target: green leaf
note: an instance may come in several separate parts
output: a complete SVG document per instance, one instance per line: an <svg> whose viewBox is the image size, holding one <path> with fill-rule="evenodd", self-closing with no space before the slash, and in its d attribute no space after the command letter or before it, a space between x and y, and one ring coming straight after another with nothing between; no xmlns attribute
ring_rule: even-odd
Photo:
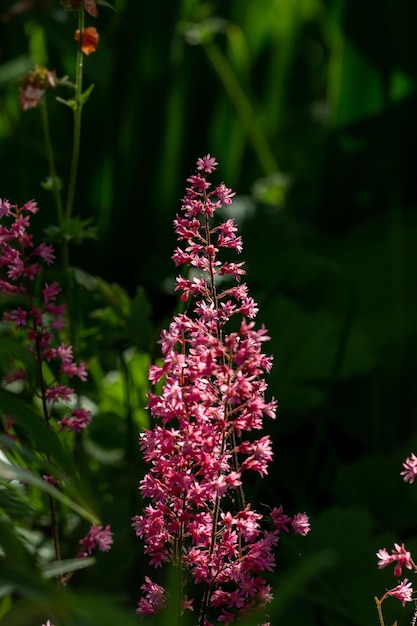
<svg viewBox="0 0 417 626"><path fill-rule="evenodd" d="M3 413L8 415L14 419L17 424L25 433L31 441L35 448L53 461L62 472L70 476L74 476L77 474L73 459L68 452L63 446L57 435L47 426L45 422L37 412L20 398L10 393L0 389L0 406Z"/></svg>
<svg viewBox="0 0 417 626"><path fill-rule="evenodd" d="M56 97L56 100L61 103L68 107L74 111L75 111L77 107L74 99L65 99L60 97Z"/></svg>
<svg viewBox="0 0 417 626"><path fill-rule="evenodd" d="M14 522L18 521L27 522L27 520L34 517L35 513L35 508L30 500L22 489L13 484L6 484L0 490L0 510L2 509Z"/></svg>
<svg viewBox="0 0 417 626"><path fill-rule="evenodd" d="M257 201L267 205L281 209L285 203L286 198L289 185L290 182L289 177L281 173L276 173L264 178L260 179L255 182L253 189L253 193L254 197Z"/></svg>
<svg viewBox="0 0 417 626"><path fill-rule="evenodd" d="M130 312L126 321L127 330L129 334L134 340L138 349L147 350L152 333L152 325L150 321L151 310L151 306L146 293L143 288L138 288L135 297L131 303Z"/></svg>
<svg viewBox="0 0 417 626"><path fill-rule="evenodd" d="M90 96L94 88L94 84L92 84L82 93L80 101L81 106L82 106L86 103Z"/></svg>
<svg viewBox="0 0 417 626"><path fill-rule="evenodd" d="M50 241L63 241L61 240L73 241L79 243L86 239L97 239L97 232L96 228L90 225L94 219L90 218L83 220L77 216L73 218L62 228L56 225L48 225L44 230L45 234Z"/></svg>
<svg viewBox="0 0 417 626"><path fill-rule="evenodd" d="M52 178L50 175L46 180L41 182L41 184L42 188L48 191L52 191L56 190L61 191L63 187L62 179L58 177Z"/></svg>
<svg viewBox="0 0 417 626"><path fill-rule="evenodd" d="M213 41L217 34L226 32L227 25L227 21L222 18L214 17L210 17L198 23L184 22L180 22L177 27L179 34L183 35L186 42L190 45L205 45Z"/></svg>
<svg viewBox="0 0 417 626"><path fill-rule="evenodd" d="M101 6L103 6L112 10L115 12L117 11L116 8L105 0L96 0L96 3Z"/></svg>
<svg viewBox="0 0 417 626"><path fill-rule="evenodd" d="M63 503L84 518L94 524L99 524L100 521L95 514L83 507L53 486L29 471L18 467L0 460L0 480L9 481L17 480L23 483L28 484L37 488Z"/></svg>
<svg viewBox="0 0 417 626"><path fill-rule="evenodd" d="M50 578L57 577L63 575L89 567L96 563L96 559L92 557L87 558L73 559L64 560L60 561L55 561L46 565L42 567L42 571L44 578Z"/></svg>

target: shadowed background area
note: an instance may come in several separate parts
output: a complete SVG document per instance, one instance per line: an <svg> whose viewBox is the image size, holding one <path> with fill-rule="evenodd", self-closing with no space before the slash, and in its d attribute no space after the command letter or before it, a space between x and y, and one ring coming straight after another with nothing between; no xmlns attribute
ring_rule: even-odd
<svg viewBox="0 0 417 626"><path fill-rule="evenodd" d="M83 111L82 148L75 214L95 225L98 237L71 246L71 264L79 269L77 302L82 332L81 350L88 361L100 343L95 337L106 335L107 347L91 378L107 382L100 400L102 419L92 423L85 447L103 518L114 527L117 539L113 550L74 580L74 585L113 594L129 608L135 606L147 564L130 528L130 517L140 509L137 485L144 471L136 443L138 430L146 424L146 367L159 354L156 339L175 311L172 221L197 157L211 152L219 163L216 175L237 192L234 211L243 236L248 286L261 307L258 320L267 326L271 339L267 348L276 361L268 383L280 406L277 422L266 424L275 442L276 461L268 477L247 486L255 506L283 504L290 514L305 509L311 517L312 533L306 538L283 538L274 585L283 589L274 624L313 626L345 626L378 623L373 598L395 583L391 571L377 572L375 552L396 542L414 546L417 491L400 480L401 463L417 446L416 410L417 296L417 225L415 167L417 56L415 52L416 7L410 0L395 3L351 0L259 0L140 2L116 0L116 13L99 6L99 19L87 21L101 32L98 50L84 61L84 85L96 85ZM0 196L20 204L35 196L42 210L35 222L38 237L55 219L52 197L40 184L48 175L39 109L19 110L18 79L36 64L56 70L58 76L74 75L76 19L55 0L35 0L25 3L3 0L0 9ZM52 91L47 99L58 170L65 186L72 138L72 113L55 101ZM122 368L129 363L128 387L108 381L104 374ZM98 292L107 314L88 316ZM392 600L392 619L408 622L399 603Z"/></svg>

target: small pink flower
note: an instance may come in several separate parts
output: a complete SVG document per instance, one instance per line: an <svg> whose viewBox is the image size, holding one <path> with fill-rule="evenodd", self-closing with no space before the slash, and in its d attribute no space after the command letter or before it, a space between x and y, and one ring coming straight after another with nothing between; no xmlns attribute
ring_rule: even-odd
<svg viewBox="0 0 417 626"><path fill-rule="evenodd" d="M404 470L399 474L404 476L404 481L412 484L417 476L417 457L413 452L405 461L403 464Z"/></svg>
<svg viewBox="0 0 417 626"><path fill-rule="evenodd" d="M296 534L299 534L303 536L307 535L310 530L310 525L308 516L304 513L297 513L292 519L291 524Z"/></svg>
<svg viewBox="0 0 417 626"><path fill-rule="evenodd" d="M159 612L163 607L165 603L165 590L160 586L153 582L147 575L145 578L145 582L141 587L145 595L140 600L136 612L141 615L147 615Z"/></svg>
<svg viewBox="0 0 417 626"><path fill-rule="evenodd" d="M19 369L11 370L4 376L3 380L3 384L6 386L17 381L21 381L26 379L26 371L20 368Z"/></svg>
<svg viewBox="0 0 417 626"><path fill-rule="evenodd" d="M87 535L79 541L79 543L83 549L83 553L92 554L93 550L98 548L101 551L109 551L114 541L113 540L109 524L104 528L101 526L92 525ZM81 553L76 556L80 557Z"/></svg>
<svg viewBox="0 0 417 626"><path fill-rule="evenodd" d="M395 561L395 557L394 557L384 548L380 550L379 550L376 555L378 559L378 568L381 569L385 568L386 566Z"/></svg>
<svg viewBox="0 0 417 626"><path fill-rule="evenodd" d="M50 622L49 618L44 625L43 623L42 626L55 626Z"/></svg>
<svg viewBox="0 0 417 626"><path fill-rule="evenodd" d="M55 260L55 256L53 246L45 244L46 243L42 243L36 248L35 253L41 257L47 265L50 265Z"/></svg>
<svg viewBox="0 0 417 626"><path fill-rule="evenodd" d="M404 544L399 545L395 542L394 547L390 555L385 548L377 552L378 564L378 568L382 569L391 563L395 563L394 572L394 576L399 577L402 573L402 568L405 567L408 569L415 569L415 566L411 556L410 552L406 550Z"/></svg>
<svg viewBox="0 0 417 626"><path fill-rule="evenodd" d="M61 430L67 430L71 432L75 432L79 433L82 430L87 427L91 420L91 411L83 408L79 406L73 410L70 414L59 421L58 423L60 426Z"/></svg>
<svg viewBox="0 0 417 626"><path fill-rule="evenodd" d="M216 168L218 164L215 159L215 158L210 156L210 154L198 159L197 162L197 169L206 173L212 173Z"/></svg>
<svg viewBox="0 0 417 626"><path fill-rule="evenodd" d="M27 311L23 310L19 307L13 310L9 313L5 312L3 318L7 321L11 321L15 323L16 327L21 327L27 325Z"/></svg>
<svg viewBox="0 0 417 626"><path fill-rule="evenodd" d="M412 583L407 581L409 580L406 577L401 583L394 588L386 592L385 596L392 596L401 601L401 602L404 607L406 602L411 602L413 598L412 599L413 592Z"/></svg>
<svg viewBox="0 0 417 626"><path fill-rule="evenodd" d="M8 200L0 198L0 218L5 217L3 216L8 216L11 214L11 210L12 206Z"/></svg>
<svg viewBox="0 0 417 626"><path fill-rule="evenodd" d="M46 283L42 292L44 299L45 303L51 302L55 302L56 297L60 292L61 290L57 282L55 281L51 283L50 284Z"/></svg>
<svg viewBox="0 0 417 626"><path fill-rule="evenodd" d="M66 402L70 402L74 394L74 390L70 387L63 385L57 384L47 389L46 388L45 396L47 403L56 403L62 401Z"/></svg>

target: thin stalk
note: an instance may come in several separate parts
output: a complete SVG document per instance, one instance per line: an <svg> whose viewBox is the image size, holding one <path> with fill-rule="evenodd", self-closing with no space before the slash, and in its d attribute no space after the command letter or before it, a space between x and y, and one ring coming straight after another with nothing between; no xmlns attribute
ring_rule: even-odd
<svg viewBox="0 0 417 626"><path fill-rule="evenodd" d="M210 259L209 268L209 272L211 288L211 295L215 307L218 311L219 305L219 299L217 293L215 281L215 271L211 260ZM232 453L232 461L234 470L238 472L240 468L236 452L234 451L236 447L236 436L233 430L230 433ZM245 507L245 495L242 486L238 486L236 490L239 506L242 511ZM206 215L205 224L206 244L208 248L211 244L211 234L209 226L209 220ZM231 413L229 405L225 407L225 422L227 423ZM222 338L222 333L218 323L217 324L217 337L220 342ZM224 451L223 442L222 444L222 454ZM223 362L225 365L225 357L223 357ZM230 379L227 380L228 384L230 384Z"/></svg>
<svg viewBox="0 0 417 626"><path fill-rule="evenodd" d="M47 156L49 168L49 172L51 183L51 188L55 203L59 225L62 233L63 232L65 220L64 219L64 213L62 197L59 178L58 178L56 169L54 153L52 145L48 114L47 101L46 97L41 98L40 104L41 116Z"/></svg>
<svg viewBox="0 0 417 626"><path fill-rule="evenodd" d="M212 524L210 548L210 556L214 551L216 539L216 532L220 508L220 496L216 495L213 508L212 517ZM207 583L205 586L199 615L198 626L204 626L210 598L211 585ZM210 259L208 272L209 272L211 292L211 298L216 309L220 308L215 281L215 270L211 259ZM229 435L223 430L220 452L220 457L225 454L228 435L231 437L231 443L232 451L236 446L236 438L233 429ZM242 486L238 486L236 490L239 507L243 510L245 506L245 499ZM205 218L205 233L206 239L205 244L207 248L211 245L209 222L207 215ZM230 406L226 403L224 407L224 420L226 425L231 412ZM239 464L236 453L233 452L232 457L233 468L237 473L239 470ZM217 322L217 337L220 342L222 339L222 332ZM230 385L230 379L226 382ZM222 361L225 363L225 356Z"/></svg>
<svg viewBox="0 0 417 626"><path fill-rule="evenodd" d="M383 618L382 609L382 602L376 597L374 597L374 599L376 603L379 620L380 626L385 626L385 623Z"/></svg>
<svg viewBox="0 0 417 626"><path fill-rule="evenodd" d="M262 167L266 176L280 171L278 165L266 138L259 124L250 101L241 86L227 58L222 52L217 44L209 43L203 47L217 75L222 83L240 118L242 125L245 130Z"/></svg>
<svg viewBox="0 0 417 626"><path fill-rule="evenodd" d="M46 96L40 102L41 116L47 157L49 169L49 174L51 181L51 189L54 199L60 232L61 233L60 242L62 271L65 278L65 285L67 300L68 304L72 302L72 296L68 287L67 280L69 273L69 255L68 240L66 236L67 226L67 220L65 215L59 179L57 173L53 148L52 144ZM72 338L74 337L74 333L71 332Z"/></svg>
<svg viewBox="0 0 417 626"><path fill-rule="evenodd" d="M33 316L33 329L35 336L35 356L38 368L39 383L43 416L48 430L50 427L49 421L50 417L48 410L46 398L46 386L43 373L42 360L42 354L38 328L35 318ZM56 506L53 497L48 495L52 536L54 547L55 559L58 563L61 559L59 535L56 511ZM31 310L34 306L30 281L26 279L26 290ZM58 585L62 585L62 579L59 575L57 579ZM22 247L22 256L26 265L24 249ZM47 460L50 461L49 453L46 453Z"/></svg>
<svg viewBox="0 0 417 626"><path fill-rule="evenodd" d="M73 141L72 156L65 215L67 224L71 217L73 209L77 179L79 161L81 129L82 99L83 60L83 54L81 49L82 41L82 35L84 28L84 7L82 3L78 13L78 27L80 34L80 38L79 45L77 50L76 63L75 90L74 105L74 118Z"/></svg>

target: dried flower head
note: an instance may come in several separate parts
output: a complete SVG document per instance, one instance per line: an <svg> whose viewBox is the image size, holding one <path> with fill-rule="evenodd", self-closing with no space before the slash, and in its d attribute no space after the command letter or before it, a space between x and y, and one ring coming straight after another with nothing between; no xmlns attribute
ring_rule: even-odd
<svg viewBox="0 0 417 626"><path fill-rule="evenodd" d="M86 12L92 17L98 17L98 13L96 0L61 0L61 3L67 11L78 11L83 5Z"/></svg>
<svg viewBox="0 0 417 626"><path fill-rule="evenodd" d="M58 83L55 70L51 71L45 68L35 67L35 69L23 77L20 81L22 83L19 92L19 97L21 108L25 110L36 107L39 103L44 94L47 89L52 89L56 87Z"/></svg>

